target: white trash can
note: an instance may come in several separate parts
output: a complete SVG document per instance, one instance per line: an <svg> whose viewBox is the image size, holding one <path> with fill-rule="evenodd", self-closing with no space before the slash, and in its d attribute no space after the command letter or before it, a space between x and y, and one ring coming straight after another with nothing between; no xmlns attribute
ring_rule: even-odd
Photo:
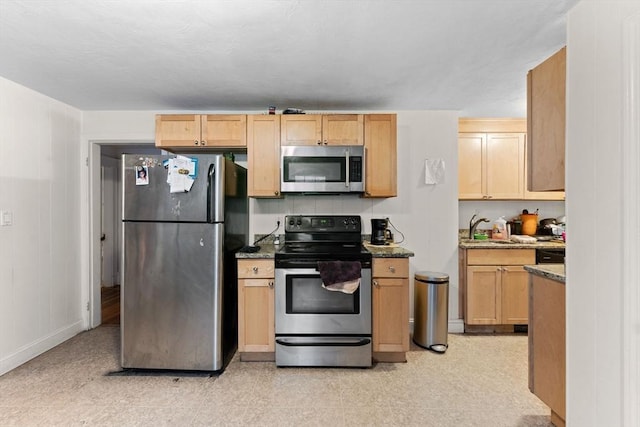
<svg viewBox="0 0 640 427"><path fill-rule="evenodd" d="M413 341L420 346L439 353L444 353L448 347L448 302L449 276L443 273L428 271L415 272L414 289L414 326Z"/></svg>

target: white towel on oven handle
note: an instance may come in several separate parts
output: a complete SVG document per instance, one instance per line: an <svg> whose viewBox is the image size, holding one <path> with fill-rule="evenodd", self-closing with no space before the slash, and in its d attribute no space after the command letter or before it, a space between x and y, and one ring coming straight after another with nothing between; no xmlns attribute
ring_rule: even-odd
<svg viewBox="0 0 640 427"><path fill-rule="evenodd" d="M323 282L322 287L330 291L342 292L348 294L353 294L357 290L360 285L361 279L359 278L354 280L332 284L327 286Z"/></svg>

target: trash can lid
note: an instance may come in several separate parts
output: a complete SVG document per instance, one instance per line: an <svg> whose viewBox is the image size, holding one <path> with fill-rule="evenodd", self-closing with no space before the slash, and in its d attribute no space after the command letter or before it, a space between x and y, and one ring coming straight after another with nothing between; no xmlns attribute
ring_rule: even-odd
<svg viewBox="0 0 640 427"><path fill-rule="evenodd" d="M449 280L449 276L445 273L429 271L420 271L415 273L415 279L420 281L433 283L437 283L446 282Z"/></svg>

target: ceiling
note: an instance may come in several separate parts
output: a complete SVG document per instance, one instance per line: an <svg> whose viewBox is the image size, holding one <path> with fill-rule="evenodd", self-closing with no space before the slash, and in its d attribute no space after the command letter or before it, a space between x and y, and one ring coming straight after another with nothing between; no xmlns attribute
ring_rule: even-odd
<svg viewBox="0 0 640 427"><path fill-rule="evenodd" d="M271 104L281 110L288 107L325 111L384 110L460 110L462 116L524 117L526 113L526 72L566 44L566 12L580 0L160 0L0 0L0 76L83 110L226 111L266 111Z"/></svg>

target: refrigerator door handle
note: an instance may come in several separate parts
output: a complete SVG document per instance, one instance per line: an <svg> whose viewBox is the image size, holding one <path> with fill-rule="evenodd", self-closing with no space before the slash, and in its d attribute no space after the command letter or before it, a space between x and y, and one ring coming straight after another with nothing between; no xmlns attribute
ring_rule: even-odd
<svg viewBox="0 0 640 427"><path fill-rule="evenodd" d="M216 156L214 161L209 167L207 178L207 222L212 223L218 223L226 221L224 213L225 207L225 201L224 197L225 193L225 158L222 156Z"/></svg>
<svg viewBox="0 0 640 427"><path fill-rule="evenodd" d="M215 165L210 163L207 175L207 202L206 206L207 210L207 222L212 224L213 220L213 212L214 206L212 206L215 200L215 194L213 194L215 186L214 177L215 179Z"/></svg>

